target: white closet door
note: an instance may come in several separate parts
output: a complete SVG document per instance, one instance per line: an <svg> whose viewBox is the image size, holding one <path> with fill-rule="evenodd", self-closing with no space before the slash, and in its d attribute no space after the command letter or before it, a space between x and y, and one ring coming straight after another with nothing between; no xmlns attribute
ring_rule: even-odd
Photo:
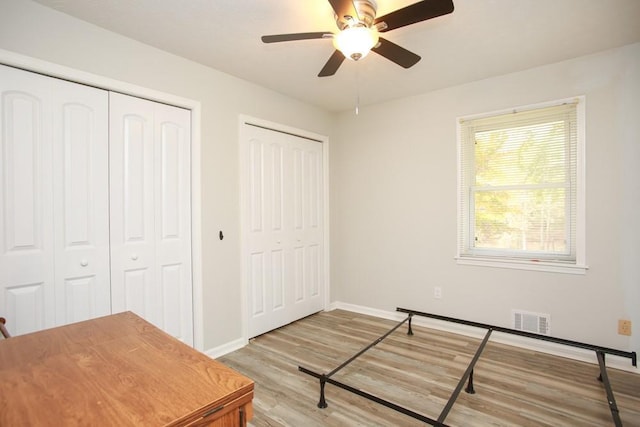
<svg viewBox="0 0 640 427"><path fill-rule="evenodd" d="M323 309L323 213L322 144L304 138L245 124L243 147L246 175L244 179L245 185L244 227L248 242L244 263L247 268L246 277L248 292L249 320L248 325L249 337L253 337L286 324Z"/></svg>
<svg viewBox="0 0 640 427"><path fill-rule="evenodd" d="M153 108L148 102L137 98L122 96L110 93L110 214L112 302L112 308L115 313L130 310L158 325L160 318L158 296L153 286L155 282L154 255L154 225L153 170Z"/></svg>
<svg viewBox="0 0 640 427"><path fill-rule="evenodd" d="M292 156L291 163L293 216L292 220L293 252L293 315L298 319L319 311L324 308L324 278L323 239L324 235L323 216L323 156L321 143L300 138L290 145Z"/></svg>
<svg viewBox="0 0 640 427"><path fill-rule="evenodd" d="M52 79L55 83L53 94L53 152L54 236L56 300L56 325L62 325L111 314L109 245L108 134L108 92L78 84Z"/></svg>
<svg viewBox="0 0 640 427"><path fill-rule="evenodd" d="M107 177L106 92L7 67L0 66L0 133L1 137L0 158L1 169L0 184L0 313L9 320L8 327L12 334L17 335L109 313L108 219L106 215L108 196Z"/></svg>
<svg viewBox="0 0 640 427"><path fill-rule="evenodd" d="M112 307L114 312L131 310L187 344L193 344L190 197L190 111L128 96L112 93L110 99L111 266L112 288Z"/></svg>
<svg viewBox="0 0 640 427"><path fill-rule="evenodd" d="M157 196L155 202L155 230L157 279L162 295L162 323L164 331L193 346L193 296L191 250L191 134L190 130L191 122L190 111L162 104L156 104L154 109L155 163L154 192Z"/></svg>
<svg viewBox="0 0 640 427"><path fill-rule="evenodd" d="M2 252L0 258L0 309L8 320L7 327L14 336L55 326L54 259L53 229L51 120L52 112L49 81L44 77L2 66L0 77L1 112L0 129L1 145L0 149L1 173L0 198L2 206L0 210L0 241Z"/></svg>

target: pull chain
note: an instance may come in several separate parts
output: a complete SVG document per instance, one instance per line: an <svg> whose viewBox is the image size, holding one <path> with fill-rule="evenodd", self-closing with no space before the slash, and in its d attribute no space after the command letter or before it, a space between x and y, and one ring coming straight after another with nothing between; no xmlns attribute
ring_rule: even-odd
<svg viewBox="0 0 640 427"><path fill-rule="evenodd" d="M359 77L359 63L360 62L356 61L356 85L355 83L356 89L356 96L355 115L359 115L360 96Z"/></svg>

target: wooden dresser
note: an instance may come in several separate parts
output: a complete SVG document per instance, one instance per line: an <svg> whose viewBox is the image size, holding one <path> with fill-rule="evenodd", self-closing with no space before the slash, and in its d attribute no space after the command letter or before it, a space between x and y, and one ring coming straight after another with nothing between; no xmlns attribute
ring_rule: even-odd
<svg viewBox="0 0 640 427"><path fill-rule="evenodd" d="M215 426L224 427L245 426L252 416L253 381L186 345L130 312L126 312L16 337L0 341L0 426Z"/></svg>

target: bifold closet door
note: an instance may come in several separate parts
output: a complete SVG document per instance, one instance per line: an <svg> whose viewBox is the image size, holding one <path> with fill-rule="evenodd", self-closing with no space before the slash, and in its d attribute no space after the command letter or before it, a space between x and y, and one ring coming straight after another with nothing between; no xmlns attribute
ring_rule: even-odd
<svg viewBox="0 0 640 427"><path fill-rule="evenodd" d="M0 315L8 319L7 327L13 336L108 314L110 310L108 206L108 93L104 91L0 65Z"/></svg>
<svg viewBox="0 0 640 427"><path fill-rule="evenodd" d="M323 153L322 143L293 135L244 123L243 160L245 164L244 224L247 241L244 263L248 269L245 274L248 291L248 305L249 309L248 330L249 337L253 337L277 328L324 309L323 202Z"/></svg>
<svg viewBox="0 0 640 427"><path fill-rule="evenodd" d="M191 250L190 143L190 111L120 94L110 93L110 187L112 308L114 312L131 310L182 341L193 345Z"/></svg>

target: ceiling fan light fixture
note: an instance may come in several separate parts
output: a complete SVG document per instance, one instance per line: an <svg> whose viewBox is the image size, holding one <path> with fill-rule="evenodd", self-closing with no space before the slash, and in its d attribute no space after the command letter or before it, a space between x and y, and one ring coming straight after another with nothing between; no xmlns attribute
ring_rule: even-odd
<svg viewBox="0 0 640 427"><path fill-rule="evenodd" d="M365 57L373 47L377 46L378 40L378 31L374 28L369 28L365 26L355 26L346 28L334 36L333 42L335 47L342 52L345 57L355 61Z"/></svg>

